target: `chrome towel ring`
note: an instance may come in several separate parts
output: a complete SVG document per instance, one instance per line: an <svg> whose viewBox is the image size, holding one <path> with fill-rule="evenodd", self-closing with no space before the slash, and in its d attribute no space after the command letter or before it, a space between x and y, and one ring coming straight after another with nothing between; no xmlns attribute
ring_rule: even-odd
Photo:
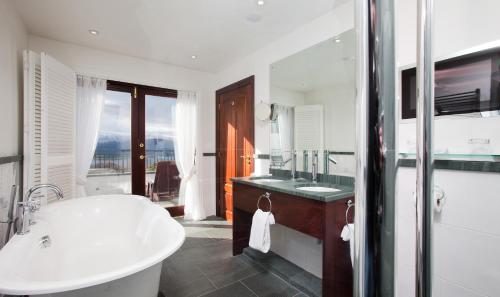
<svg viewBox="0 0 500 297"><path fill-rule="evenodd" d="M272 208L272 203L270 198L271 194L269 192L265 192L267 193L262 194L259 198L257 202L257 209L261 210L260 209L259 205L260 203L260 201L263 197L267 199L269 203L269 212L271 212Z"/></svg>
<svg viewBox="0 0 500 297"><path fill-rule="evenodd" d="M351 207L354 207L354 204L352 200L348 200L347 204L347 208L345 214L345 221L347 226L349 224L348 219L348 214Z"/></svg>

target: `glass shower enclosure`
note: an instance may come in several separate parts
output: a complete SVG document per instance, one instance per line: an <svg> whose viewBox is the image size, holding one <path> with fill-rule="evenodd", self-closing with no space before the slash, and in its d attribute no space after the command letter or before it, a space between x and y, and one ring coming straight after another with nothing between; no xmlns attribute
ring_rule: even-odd
<svg viewBox="0 0 500 297"><path fill-rule="evenodd" d="M396 1L372 0L355 0L357 41L356 54L357 123L355 231L355 281L354 296L455 297L475 297L500 296L500 218L497 214L500 209L500 121L499 113L500 57L500 20L494 13L500 9L499 1L404 0Z"/></svg>

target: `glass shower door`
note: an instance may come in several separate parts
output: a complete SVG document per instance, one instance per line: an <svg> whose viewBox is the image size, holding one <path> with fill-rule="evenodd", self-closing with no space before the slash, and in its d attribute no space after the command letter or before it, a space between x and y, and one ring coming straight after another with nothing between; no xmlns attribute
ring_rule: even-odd
<svg viewBox="0 0 500 297"><path fill-rule="evenodd" d="M500 8L499 1L433 0L370 1L356 0L356 27L358 34L357 55L357 119L355 253L355 296L451 297L477 297L500 296L500 217L497 213L500 209L500 120L498 108L500 88L500 42L499 19L496 15ZM412 99L405 98L405 71L414 71L414 88L409 90ZM396 153L393 159L391 152L394 147Z"/></svg>
<svg viewBox="0 0 500 297"><path fill-rule="evenodd" d="M427 11L433 23L432 32L435 38L428 40L433 52L432 57L435 64L435 76L432 83L434 113L429 108L422 112L433 115L426 126L417 119L400 114L398 126L398 147L399 151L396 214L396 271L395 296L472 297L500 296L500 218L497 214L500 209L499 191L500 187L500 160L498 103L500 52L500 31L496 30L500 22L494 13L500 8L499 1L434 1L432 10ZM398 74L415 67L413 44L408 45L407 35L415 32L413 28L404 25L410 19L416 19L417 13L404 8L410 4L403 0L397 15L396 26L401 29L397 37L397 46L407 50L398 52ZM421 176L421 180L426 179L428 195L415 197L418 167L426 160L419 159L425 152L428 168ZM419 252L417 225L419 215L428 238L421 243ZM424 265L425 273L421 274L425 285L419 291L417 284L419 263ZM405 105L404 82L403 78L398 84L401 104ZM428 144L416 133L419 123L422 130L428 129ZM426 200L420 213L415 212L422 198ZM447 105L452 114L441 114L442 107ZM418 147L430 150L418 153ZM415 255L426 255L418 260Z"/></svg>

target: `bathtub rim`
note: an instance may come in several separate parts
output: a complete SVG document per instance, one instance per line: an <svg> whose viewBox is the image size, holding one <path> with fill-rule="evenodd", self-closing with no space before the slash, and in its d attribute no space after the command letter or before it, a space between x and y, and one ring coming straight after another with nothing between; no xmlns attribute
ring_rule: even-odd
<svg viewBox="0 0 500 297"><path fill-rule="evenodd" d="M33 295L57 293L82 289L109 282L129 276L152 267L161 262L179 250L185 240L186 235L184 227L170 215L166 209L152 202L147 198L142 196L121 194L113 194L111 195L99 195L77 198L67 199L55 202L45 207L50 208L56 207L58 203L67 203L73 200L92 198L90 199L106 198L106 196L123 196L127 199L134 199L149 203L151 207L158 207L168 215L168 219L174 223L173 225L181 231L181 239L168 248L163 248L156 253L132 265L122 268L86 277L60 281L5 281L0 280L0 294L27 295ZM7 244L21 240L20 236L16 234L11 238ZM35 224L32 228L36 228Z"/></svg>

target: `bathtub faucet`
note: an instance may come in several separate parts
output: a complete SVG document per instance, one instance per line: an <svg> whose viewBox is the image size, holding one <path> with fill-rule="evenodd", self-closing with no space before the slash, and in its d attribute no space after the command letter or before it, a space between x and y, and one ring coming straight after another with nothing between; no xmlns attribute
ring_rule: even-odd
<svg viewBox="0 0 500 297"><path fill-rule="evenodd" d="M32 197L34 193L35 193L41 189L46 188L50 190L55 194L57 199L60 200L64 198L63 192L58 186L51 184L40 184L32 187L27 191L22 202L18 202L18 213L17 218L23 218L20 222L21 226L17 226L17 235L23 235L29 233L30 229L30 225L34 224L34 221L32 219L32 213L39 211L41 206L41 197Z"/></svg>

